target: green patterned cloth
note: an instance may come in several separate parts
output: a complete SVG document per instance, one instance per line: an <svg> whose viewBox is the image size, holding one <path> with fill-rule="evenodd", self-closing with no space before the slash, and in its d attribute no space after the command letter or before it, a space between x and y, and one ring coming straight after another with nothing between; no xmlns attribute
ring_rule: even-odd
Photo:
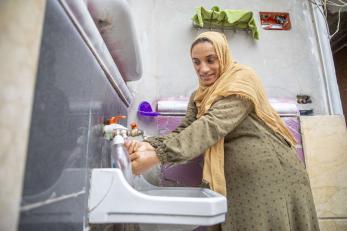
<svg viewBox="0 0 347 231"><path fill-rule="evenodd" d="M196 9L196 13L192 19L194 27L205 28L229 29L249 29L251 32L253 38L259 40L259 34L253 15L253 11L239 10L221 10L218 6L214 6L211 10L207 10L202 6Z"/></svg>

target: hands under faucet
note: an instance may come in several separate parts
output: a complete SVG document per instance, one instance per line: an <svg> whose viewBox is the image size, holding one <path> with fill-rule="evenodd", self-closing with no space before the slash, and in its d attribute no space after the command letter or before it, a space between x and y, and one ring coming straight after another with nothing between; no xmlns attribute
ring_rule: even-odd
<svg viewBox="0 0 347 231"><path fill-rule="evenodd" d="M147 142L143 142L132 140L128 140L125 142L125 146L127 149L131 162L133 174L138 175L139 175L150 169L152 167L160 162L159 159L156 154L155 150L156 149Z"/></svg>

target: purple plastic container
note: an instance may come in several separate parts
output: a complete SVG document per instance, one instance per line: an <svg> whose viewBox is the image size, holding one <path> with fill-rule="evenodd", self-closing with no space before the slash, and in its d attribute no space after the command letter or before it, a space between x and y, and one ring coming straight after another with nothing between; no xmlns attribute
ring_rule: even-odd
<svg viewBox="0 0 347 231"><path fill-rule="evenodd" d="M160 115L160 113L158 112L153 111L151 106L149 102L145 101L142 101L139 106L138 109L138 114L142 116L147 116L154 117Z"/></svg>

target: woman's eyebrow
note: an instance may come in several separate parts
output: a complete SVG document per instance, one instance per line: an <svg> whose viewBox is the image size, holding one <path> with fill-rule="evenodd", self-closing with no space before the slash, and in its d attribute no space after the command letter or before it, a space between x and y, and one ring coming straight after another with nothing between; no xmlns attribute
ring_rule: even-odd
<svg viewBox="0 0 347 231"><path fill-rule="evenodd" d="M218 56L215 54L212 54L205 56L205 58L215 58ZM200 59L196 57L192 57L192 59L194 59L198 60Z"/></svg>
<svg viewBox="0 0 347 231"><path fill-rule="evenodd" d="M205 57L209 58L213 57L211 58L214 58L218 56L215 54L211 54Z"/></svg>

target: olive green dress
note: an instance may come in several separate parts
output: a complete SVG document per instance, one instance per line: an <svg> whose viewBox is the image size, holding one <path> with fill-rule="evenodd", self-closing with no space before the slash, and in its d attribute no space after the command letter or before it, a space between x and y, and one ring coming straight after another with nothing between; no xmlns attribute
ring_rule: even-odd
<svg viewBox="0 0 347 231"><path fill-rule="evenodd" d="M319 230L318 222L308 176L302 163L297 156L294 149L280 136L276 134L256 116L252 103L236 96L225 97L214 103L206 114L198 119L196 117L197 109L193 101L194 92L190 99L186 116L179 127L173 132L166 136L151 137L146 140L155 147L161 163L183 162L198 156L224 136L225 170L227 193L228 211L225 222L217 228L224 231L251 230L267 231L271 230L278 231L300 230L304 231Z"/></svg>

